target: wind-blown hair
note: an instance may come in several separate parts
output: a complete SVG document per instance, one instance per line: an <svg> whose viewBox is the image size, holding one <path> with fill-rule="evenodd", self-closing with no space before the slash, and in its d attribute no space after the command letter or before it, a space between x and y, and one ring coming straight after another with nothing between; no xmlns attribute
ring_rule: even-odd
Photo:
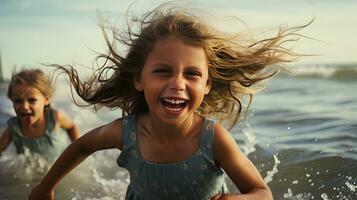
<svg viewBox="0 0 357 200"><path fill-rule="evenodd" d="M148 112L148 107L143 94L134 88L134 80L139 77L148 55L153 49L157 41L172 36L182 39L187 44L202 47L206 53L209 69L209 79L211 86L211 90L205 97L197 112L204 116L230 122L232 126L237 122L242 111L244 102L247 96L250 104L253 96L257 91L254 85L276 74L283 63L292 61L298 56L283 46L284 43L298 39L297 31L308 25L287 29L280 28L276 36L247 44L238 43L239 35L229 36L220 32L205 24L201 18L182 10L172 9L164 9L160 7L145 15L141 20L134 19L125 32L112 28L113 41L110 40L104 25L101 26L109 52L98 56L97 61L104 58L104 62L89 81L81 82L76 70L71 66L54 65L59 69L69 75L71 84L80 97L88 103L96 108L103 106L111 108L122 108L124 115ZM129 47L126 55L121 55L116 43ZM135 22L139 26L132 26Z"/></svg>

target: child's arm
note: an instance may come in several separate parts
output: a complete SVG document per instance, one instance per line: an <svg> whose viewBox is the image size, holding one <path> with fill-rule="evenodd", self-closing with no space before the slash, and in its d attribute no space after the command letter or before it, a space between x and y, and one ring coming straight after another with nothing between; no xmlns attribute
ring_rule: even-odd
<svg viewBox="0 0 357 200"><path fill-rule="evenodd" d="M227 174L232 180L239 189L242 194L217 195L212 198L213 200L224 199L242 199L247 200L251 199L258 200L269 200L273 199L272 193L269 188L264 181L257 169L252 163L239 149L235 141L231 135L221 126L218 123L215 128L214 149L214 155L216 164L224 169Z"/></svg>
<svg viewBox="0 0 357 200"><path fill-rule="evenodd" d="M80 133L78 128L77 127L69 117L64 114L64 113L59 110L57 110L56 113L56 118L61 127L62 127L67 130L67 132L71 140L72 141L73 141L80 137Z"/></svg>
<svg viewBox="0 0 357 200"><path fill-rule="evenodd" d="M49 171L42 180L39 185L34 188L29 196L29 200L49 199L53 199L54 189L57 183L74 168L90 155L96 151L106 149L115 148L122 149L122 123L121 119L118 119L104 126L95 129L89 132L73 142L71 145L69 145L59 158L58 158Z"/></svg>
<svg viewBox="0 0 357 200"><path fill-rule="evenodd" d="M1 154L7 147L10 143L12 139L11 136L10 131L11 130L7 127L1 136L0 141L0 156Z"/></svg>

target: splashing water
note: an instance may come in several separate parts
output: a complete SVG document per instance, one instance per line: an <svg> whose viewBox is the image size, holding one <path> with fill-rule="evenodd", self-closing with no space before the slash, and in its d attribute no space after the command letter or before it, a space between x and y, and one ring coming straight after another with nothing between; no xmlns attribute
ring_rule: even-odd
<svg viewBox="0 0 357 200"><path fill-rule="evenodd" d="M72 200L105 200L124 199L125 194L127 186L129 182L128 173L123 169L118 167L115 163L115 158L117 155L117 151L113 150L107 150L98 152L88 158L79 166L74 170L72 174L67 178L67 182L71 182L71 184L68 184L69 188L67 187L61 190L66 191L71 190L71 194L70 196ZM83 184L81 180L86 180L86 184Z"/></svg>
<svg viewBox="0 0 357 200"><path fill-rule="evenodd" d="M51 165L51 163L44 157L39 154L35 153L31 153L29 149L25 148L24 147L24 152L25 153L18 155L14 153L7 153L1 156L1 162L6 163L8 164L4 165L3 164L2 172L13 174L13 177L25 181L35 181L40 179L49 169Z"/></svg>
<svg viewBox="0 0 357 200"><path fill-rule="evenodd" d="M321 196L322 199L325 200L329 200L329 199L326 193L322 193Z"/></svg>
<svg viewBox="0 0 357 200"><path fill-rule="evenodd" d="M274 160L274 165L272 170L267 172L267 176L264 179L265 182L268 183L272 181L273 180L273 176L277 173L278 173L278 167L277 169L279 162L280 164L280 161L277 156L278 155L275 155L273 156Z"/></svg>
<svg viewBox="0 0 357 200"><path fill-rule="evenodd" d="M347 181L346 184L349 189L354 192L356 191L357 185L355 185Z"/></svg>
<svg viewBox="0 0 357 200"><path fill-rule="evenodd" d="M125 191L128 183L126 183L119 179L107 179L103 177L103 174L101 174L95 169L92 170L93 174L93 177L96 183L97 183L101 186L103 190L102 191L104 195L107 195L115 193L118 191L118 188L122 188L121 192L122 191ZM123 194L119 196L123 196L125 194Z"/></svg>
<svg viewBox="0 0 357 200"><path fill-rule="evenodd" d="M243 153L247 156L252 153L256 151L256 146L258 142L255 135L254 135L251 127L249 121L249 117L247 118L245 118L243 122L240 125L244 127L241 129L237 129L237 128L232 131L233 136L235 140L239 143L239 147ZM251 112L250 117L254 115Z"/></svg>
<svg viewBox="0 0 357 200"><path fill-rule="evenodd" d="M242 145L241 148L242 152L246 155L248 155L256 150L255 146L257 143L256 137L249 131L245 129L244 128L243 133L245 139L245 143L246 141L245 145Z"/></svg>

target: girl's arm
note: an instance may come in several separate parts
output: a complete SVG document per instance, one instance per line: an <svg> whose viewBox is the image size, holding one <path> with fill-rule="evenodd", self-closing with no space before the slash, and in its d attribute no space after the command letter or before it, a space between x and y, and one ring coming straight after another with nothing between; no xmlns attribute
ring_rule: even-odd
<svg viewBox="0 0 357 200"><path fill-rule="evenodd" d="M71 141L75 141L76 139L80 137L80 132L76 125L75 125L71 119L62 112L59 110L57 110L56 113L56 118L61 127L67 130L67 132L71 140Z"/></svg>
<svg viewBox="0 0 357 200"><path fill-rule="evenodd" d="M12 139L11 136L10 131L11 130L7 127L1 136L0 141L0 156L1 154L7 147L10 143Z"/></svg>
<svg viewBox="0 0 357 200"><path fill-rule="evenodd" d="M249 200L272 200L273 198L272 194L269 188L264 181L256 167L253 164L239 149L233 137L221 126L218 123L215 128L214 147L214 153L215 161L218 166L222 167L227 174L232 180L238 188L242 194L217 195L212 198L214 200L230 199Z"/></svg>
<svg viewBox="0 0 357 200"><path fill-rule="evenodd" d="M82 162L83 160L96 151L100 150L113 148L117 148L121 150L122 146L122 123L121 119L118 119L104 126L95 129L89 132L70 144L53 165L49 171L44 177L38 186L34 188L29 196L30 200L42 200L54 199L54 189L57 183L74 168Z"/></svg>

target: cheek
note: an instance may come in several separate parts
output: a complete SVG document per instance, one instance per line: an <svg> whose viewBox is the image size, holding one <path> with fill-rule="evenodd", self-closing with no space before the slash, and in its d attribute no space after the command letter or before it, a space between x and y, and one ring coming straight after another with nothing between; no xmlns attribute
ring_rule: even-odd
<svg viewBox="0 0 357 200"><path fill-rule="evenodd" d="M143 91L145 99L147 102L150 101L151 101L157 98L157 93L154 91L156 90L151 87L146 87L144 91L143 89Z"/></svg>
<svg viewBox="0 0 357 200"><path fill-rule="evenodd" d="M197 91L198 90L204 94L207 94L209 92L210 88L210 87L207 81L203 81L199 83L197 87Z"/></svg>
<svg viewBox="0 0 357 200"><path fill-rule="evenodd" d="M13 104L13 107L15 111L18 110L19 110L20 106L16 104Z"/></svg>
<svg viewBox="0 0 357 200"><path fill-rule="evenodd" d="M45 103L37 104L33 107L36 107L36 109L41 109L41 110L45 109L45 108L48 104L44 102Z"/></svg>

